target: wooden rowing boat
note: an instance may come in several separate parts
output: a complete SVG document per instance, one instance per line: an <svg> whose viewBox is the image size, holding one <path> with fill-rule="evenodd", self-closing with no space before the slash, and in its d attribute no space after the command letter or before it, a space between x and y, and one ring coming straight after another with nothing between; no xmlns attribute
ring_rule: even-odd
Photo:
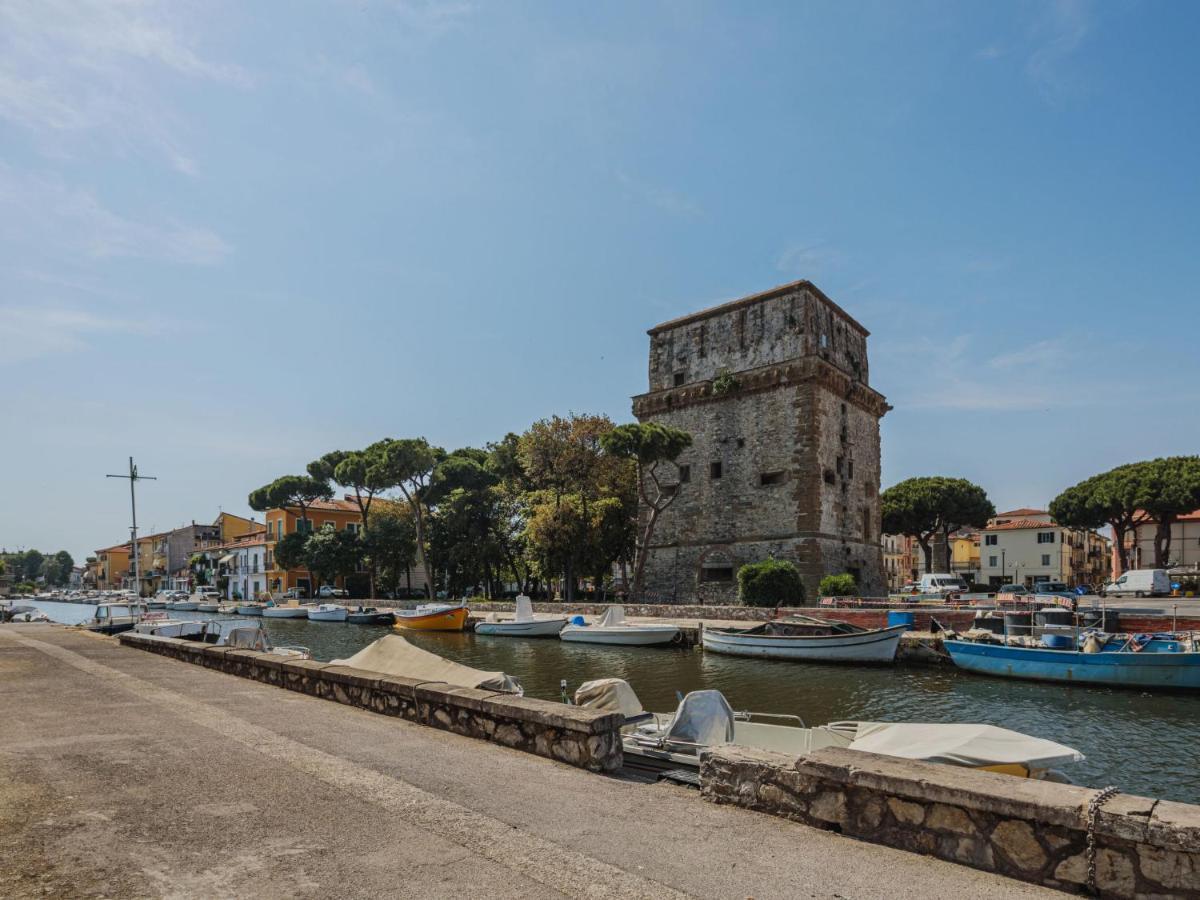
<svg viewBox="0 0 1200 900"><path fill-rule="evenodd" d="M412 610L397 610L395 627L413 630L432 631L450 631L459 632L464 630L469 611L465 605L451 606L444 604L428 604L419 606Z"/></svg>

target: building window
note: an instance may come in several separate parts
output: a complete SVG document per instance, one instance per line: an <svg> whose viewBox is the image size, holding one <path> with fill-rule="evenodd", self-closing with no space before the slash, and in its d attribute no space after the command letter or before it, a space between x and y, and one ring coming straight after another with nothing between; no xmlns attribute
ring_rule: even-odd
<svg viewBox="0 0 1200 900"><path fill-rule="evenodd" d="M360 524L351 522L352 523L347 523L345 530L353 534L358 534L360 530Z"/></svg>
<svg viewBox="0 0 1200 900"><path fill-rule="evenodd" d="M1052 532L1039 532L1037 536L1037 543L1042 544L1051 543L1055 543L1055 534Z"/></svg>
<svg viewBox="0 0 1200 900"><path fill-rule="evenodd" d="M679 465L679 483L686 483L690 482L690 465Z"/></svg>
<svg viewBox="0 0 1200 900"><path fill-rule="evenodd" d="M997 557L993 555L989 557L989 567L996 567L998 563L997 562Z"/></svg>
<svg viewBox="0 0 1200 900"><path fill-rule="evenodd" d="M722 468L722 463L719 461L710 462L710 478L714 480L720 479L723 473Z"/></svg>
<svg viewBox="0 0 1200 900"><path fill-rule="evenodd" d="M827 333L821 332L819 342L821 348L826 348L828 345Z"/></svg>
<svg viewBox="0 0 1200 900"><path fill-rule="evenodd" d="M994 546L998 544L998 535L990 534L985 536L985 545Z"/></svg>
<svg viewBox="0 0 1200 900"><path fill-rule="evenodd" d="M727 583L733 581L734 575L732 566L723 566L707 567L701 569L700 581L703 583Z"/></svg>
<svg viewBox="0 0 1200 900"><path fill-rule="evenodd" d="M684 372L675 372L673 376L673 386L678 387L684 385L686 376Z"/></svg>
<svg viewBox="0 0 1200 900"><path fill-rule="evenodd" d="M324 528L326 525L331 529L336 531L336 522L332 520L324 520L322 524Z"/></svg>
<svg viewBox="0 0 1200 900"><path fill-rule="evenodd" d="M1051 556L1048 554L1043 554L1041 558L1041 564L1044 568L1050 566L1051 562Z"/></svg>
<svg viewBox="0 0 1200 900"><path fill-rule="evenodd" d="M785 479L785 473L781 471L762 473L760 476L760 486L770 486L782 484Z"/></svg>

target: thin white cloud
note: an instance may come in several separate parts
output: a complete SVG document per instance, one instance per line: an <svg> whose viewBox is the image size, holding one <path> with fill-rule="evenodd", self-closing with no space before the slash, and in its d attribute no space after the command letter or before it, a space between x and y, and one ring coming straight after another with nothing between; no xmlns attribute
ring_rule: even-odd
<svg viewBox="0 0 1200 900"><path fill-rule="evenodd" d="M196 162L180 148L180 125L170 105L162 100L156 88L164 74L237 86L249 85L251 76L237 64L211 61L200 54L183 35L195 33L200 23L184 19L184 7L152 0L7 0L0 4L0 117L35 134L47 156L71 155L68 137L76 141L101 140L119 152L144 148L159 155L180 173L195 174Z"/></svg>
<svg viewBox="0 0 1200 900"><path fill-rule="evenodd" d="M661 186L649 184L636 179L622 171L617 171L616 178L630 196L672 215L685 218L700 218L703 214L703 210L697 202L684 194Z"/></svg>
<svg viewBox="0 0 1200 900"><path fill-rule="evenodd" d="M847 254L825 241L800 241L791 244L783 249L776 259L775 266L778 271L806 277L812 277L843 265L847 258Z"/></svg>
<svg viewBox="0 0 1200 900"><path fill-rule="evenodd" d="M408 31L418 37L427 38L437 37L461 25L464 20L476 11L476 4L469 2L453 2L453 0L392 0L391 7Z"/></svg>
<svg viewBox="0 0 1200 900"><path fill-rule="evenodd" d="M1062 337L1038 341L1026 347L996 355L990 358L987 363L990 368L1000 370L1034 367L1044 370L1049 369L1062 369L1066 364L1070 353L1066 339Z"/></svg>
<svg viewBox="0 0 1200 900"><path fill-rule="evenodd" d="M231 246L213 231L172 220L150 223L124 217L107 208L90 191L69 187L56 178L18 172L0 163L0 233L10 244L28 243L42 249L49 247L66 256L80 254L95 259L134 257L197 265L212 265L220 262L231 253Z"/></svg>
<svg viewBox="0 0 1200 900"><path fill-rule="evenodd" d="M1032 24L1030 31L1035 47L1026 64L1026 74L1049 100L1058 100L1079 90L1080 84L1077 74L1069 65L1071 59L1084 44L1094 27L1091 0L1054 0L1038 7L1040 14Z"/></svg>
<svg viewBox="0 0 1200 900"><path fill-rule="evenodd" d="M19 363L48 356L77 353L86 349L89 344L105 335L124 334L153 334L159 330L159 325L144 321L139 322L104 316L80 309L25 306L2 306L0 313L0 365Z"/></svg>

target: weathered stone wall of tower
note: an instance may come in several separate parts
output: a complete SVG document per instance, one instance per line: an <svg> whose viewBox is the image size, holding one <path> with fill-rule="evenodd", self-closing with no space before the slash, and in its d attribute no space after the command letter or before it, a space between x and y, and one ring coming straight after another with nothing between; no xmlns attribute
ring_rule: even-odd
<svg viewBox="0 0 1200 900"><path fill-rule="evenodd" d="M823 574L852 571L865 594L883 593L886 585L879 542L879 419L888 409L883 397L867 386L866 331L810 284L803 282L661 325L651 330L650 391L633 399L638 420L660 422L690 431L695 443L680 457L681 477L676 499L660 519L646 567L646 591L652 595L714 603L731 601L737 594L734 577L739 566L771 557L791 559L801 570L810 603Z"/></svg>

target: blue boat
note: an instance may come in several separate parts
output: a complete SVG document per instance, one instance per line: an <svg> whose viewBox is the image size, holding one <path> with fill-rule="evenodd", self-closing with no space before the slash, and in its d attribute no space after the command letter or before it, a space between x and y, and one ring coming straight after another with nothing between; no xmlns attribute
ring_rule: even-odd
<svg viewBox="0 0 1200 900"><path fill-rule="evenodd" d="M1139 636L1112 635L1099 653L959 640L945 640L944 646L957 666L971 672L1001 677L1144 689L1181 690L1200 690L1200 652L1193 651L1191 640L1182 641L1168 635Z"/></svg>

